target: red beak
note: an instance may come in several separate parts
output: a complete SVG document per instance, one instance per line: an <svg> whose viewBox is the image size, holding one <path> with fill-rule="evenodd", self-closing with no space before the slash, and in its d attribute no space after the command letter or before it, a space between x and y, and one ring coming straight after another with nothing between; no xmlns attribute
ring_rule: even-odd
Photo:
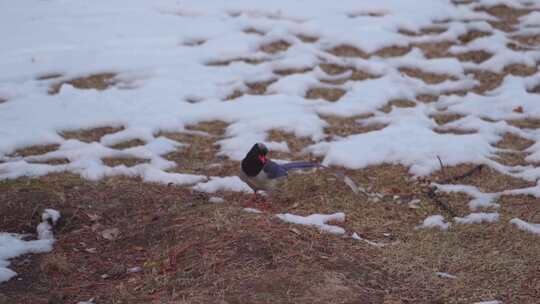
<svg viewBox="0 0 540 304"><path fill-rule="evenodd" d="M261 155L263 154L259 155L259 159L263 164L267 162L267 157L266 159L265 155Z"/></svg>

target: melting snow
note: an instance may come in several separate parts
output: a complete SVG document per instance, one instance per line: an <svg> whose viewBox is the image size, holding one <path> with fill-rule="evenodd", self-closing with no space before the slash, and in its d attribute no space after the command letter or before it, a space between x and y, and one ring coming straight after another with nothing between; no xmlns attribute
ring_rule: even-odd
<svg viewBox="0 0 540 304"><path fill-rule="evenodd" d="M433 215L429 216L424 220L422 225L418 226L418 228L439 228L442 230L447 230L450 226L452 224L444 222L444 217L441 215Z"/></svg>
<svg viewBox="0 0 540 304"><path fill-rule="evenodd" d="M520 229L540 236L540 224L537 224L529 223L520 219L516 218L515 218L511 220L510 223L515 225Z"/></svg>
<svg viewBox="0 0 540 304"><path fill-rule="evenodd" d="M303 225L314 226L318 227L322 231L328 232L334 234L344 234L345 230L341 227L332 225L325 224L329 221L344 222L345 220L345 214L340 212L336 213L327 215L323 214L313 214L306 217L287 213L288 214L277 214L277 217L286 222Z"/></svg>
<svg viewBox="0 0 540 304"><path fill-rule="evenodd" d="M33 253L39 253L50 252L53 248L54 238L51 225L49 221L54 225L60 217L60 213L53 209L45 209L42 215L42 222L37 226L38 240L24 241L25 235L10 233L0 232L0 283L8 280L15 276L15 272L7 268L10 264L8 260L24 254Z"/></svg>

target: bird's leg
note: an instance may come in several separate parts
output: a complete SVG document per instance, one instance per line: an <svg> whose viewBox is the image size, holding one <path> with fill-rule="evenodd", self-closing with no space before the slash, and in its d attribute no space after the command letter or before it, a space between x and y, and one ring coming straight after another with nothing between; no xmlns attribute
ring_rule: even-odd
<svg viewBox="0 0 540 304"><path fill-rule="evenodd" d="M258 200L258 195L256 190L255 190L253 195L246 203L246 207L250 207L255 205Z"/></svg>

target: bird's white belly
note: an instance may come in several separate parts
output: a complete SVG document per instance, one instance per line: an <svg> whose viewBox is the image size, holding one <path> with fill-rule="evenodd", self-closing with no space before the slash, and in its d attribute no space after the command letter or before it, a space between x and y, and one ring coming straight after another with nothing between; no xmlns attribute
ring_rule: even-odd
<svg viewBox="0 0 540 304"><path fill-rule="evenodd" d="M259 174L254 177L247 176L242 170L239 177L251 187L255 191L263 190L266 191L270 191L277 188L278 184L283 178L269 179L265 172L261 170Z"/></svg>

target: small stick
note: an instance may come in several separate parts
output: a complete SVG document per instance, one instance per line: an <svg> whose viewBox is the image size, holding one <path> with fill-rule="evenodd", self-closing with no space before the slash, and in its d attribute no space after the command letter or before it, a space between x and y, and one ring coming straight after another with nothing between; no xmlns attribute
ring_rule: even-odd
<svg viewBox="0 0 540 304"><path fill-rule="evenodd" d="M441 159L438 155L436 156L439 162L441 170L441 172L443 176L443 177L447 178L445 177L447 176Z"/></svg>

